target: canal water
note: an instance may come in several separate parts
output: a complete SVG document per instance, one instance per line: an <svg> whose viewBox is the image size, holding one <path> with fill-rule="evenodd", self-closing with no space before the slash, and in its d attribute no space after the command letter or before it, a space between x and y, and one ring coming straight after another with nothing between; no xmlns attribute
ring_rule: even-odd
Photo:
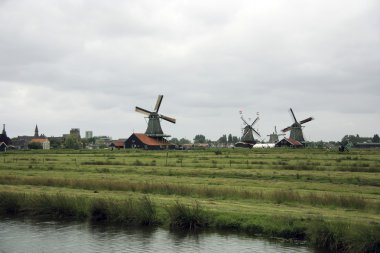
<svg viewBox="0 0 380 253"><path fill-rule="evenodd" d="M281 253L315 253L316 251L305 246L289 245L282 242L265 240L238 234L226 234L211 232L206 232L194 234L172 232L168 230L160 228L151 228L147 229L139 228L125 228L114 226L108 226L95 225L90 223L46 221L25 220L2 218L0 221L0 252L3 253L32 253L53 252L57 253L64 252L82 253L91 252L150 252L154 253L189 252L203 252L207 253L220 252L237 252L241 253L250 252Z"/></svg>

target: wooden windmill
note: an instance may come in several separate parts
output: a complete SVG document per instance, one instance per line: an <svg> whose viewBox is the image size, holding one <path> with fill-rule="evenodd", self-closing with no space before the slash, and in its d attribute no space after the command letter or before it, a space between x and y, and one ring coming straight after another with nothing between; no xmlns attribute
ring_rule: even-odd
<svg viewBox="0 0 380 253"><path fill-rule="evenodd" d="M279 136L284 135L286 134L278 134L277 132L276 125L274 128L274 132L271 134L266 136L269 136L269 143L275 143L279 141Z"/></svg>
<svg viewBox="0 0 380 253"><path fill-rule="evenodd" d="M255 123L259 120L259 117L256 118L251 124L246 121L243 116L241 116L241 120L243 121L245 125L243 129L243 134L241 140L241 142L253 144L257 143L256 142L256 140L254 138L254 134L255 134L260 137L262 137L261 136L253 127Z"/></svg>
<svg viewBox="0 0 380 253"><path fill-rule="evenodd" d="M292 108L290 108L290 111L294 120L294 123L290 126L282 130L282 132L286 132L290 130L290 138L291 138L298 141L303 144L305 143L305 141L302 130L302 125L308 122L313 120L315 118L311 117L307 118L298 122L293 112Z"/></svg>
<svg viewBox="0 0 380 253"><path fill-rule="evenodd" d="M176 123L176 119L162 115L163 114L158 114L158 112L160 108L163 97L163 95L159 95L153 112L136 106L134 111L144 114L148 116L148 125L145 134L150 137L157 137L159 138L168 137L171 135L165 135L162 130L160 122L161 119L168 121L172 123Z"/></svg>

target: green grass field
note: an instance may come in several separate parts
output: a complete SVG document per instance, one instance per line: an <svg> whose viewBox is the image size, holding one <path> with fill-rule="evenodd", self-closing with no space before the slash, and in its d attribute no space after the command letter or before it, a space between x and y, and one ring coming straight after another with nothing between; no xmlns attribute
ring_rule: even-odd
<svg viewBox="0 0 380 253"><path fill-rule="evenodd" d="M136 220L143 224L169 224L192 228L206 226L276 237L304 239L318 247L328 248L333 251L360 252L375 252L380 250L380 150L352 150L348 153L314 149L260 149L256 150L240 149L173 151L106 150L98 151L81 150L77 151L52 150L48 151L19 151L0 154L0 208L2 212L24 214L41 213L30 211L44 209L44 206L57 206L68 205L71 211L58 213L90 219L103 212L105 219L121 222ZM150 208L155 208L143 217L139 215ZM128 210L121 210L119 206L129 206ZM56 213L58 208L50 209L51 213ZM60 205L52 200L61 199ZM65 202L76 202L70 205ZM18 201L17 205L11 205Z"/></svg>

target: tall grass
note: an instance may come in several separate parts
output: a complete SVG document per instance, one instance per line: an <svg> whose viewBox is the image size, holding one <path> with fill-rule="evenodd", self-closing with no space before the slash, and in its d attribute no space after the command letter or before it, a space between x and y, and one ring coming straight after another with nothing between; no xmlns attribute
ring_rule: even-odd
<svg viewBox="0 0 380 253"><path fill-rule="evenodd" d="M191 206L186 205L177 201L174 204L165 208L169 216L170 224L171 227L183 230L188 230L192 231L207 227L209 223L208 218L205 211L201 207L197 201Z"/></svg>
<svg viewBox="0 0 380 253"><path fill-rule="evenodd" d="M109 222L116 222L124 224L130 224L151 225L159 223L156 212L156 208L153 202L146 196L138 200L132 199L117 201L112 199L88 198L74 196L70 196L59 193L51 195L47 194L30 194L6 192L0 192L0 213L16 215L45 216L59 218L64 218L89 219L94 222L106 221Z"/></svg>
<svg viewBox="0 0 380 253"><path fill-rule="evenodd" d="M333 252L356 253L360 252L363 253L367 253L380 252L380 227L377 225L373 225L367 226L355 224L331 222L327 222L322 220L318 220L311 223L307 231L309 242L316 247L326 249Z"/></svg>
<svg viewBox="0 0 380 253"><path fill-rule="evenodd" d="M328 193L318 194L314 192L300 194L298 191L283 189L273 191L249 190L242 188L219 186L214 187L205 185L201 186L197 185L196 186L179 184L148 182L140 182L124 181L105 179L72 179L33 177L0 176L0 183L5 183L50 186L59 187L68 187L93 190L102 190L100 189L110 190L129 191L146 193L156 193L168 195L194 196L211 198L234 199L250 199L271 201L277 204L289 202L296 202L324 206L329 206L346 207L363 210L369 208L370 210L374 206L370 204L360 195L344 195L333 193Z"/></svg>

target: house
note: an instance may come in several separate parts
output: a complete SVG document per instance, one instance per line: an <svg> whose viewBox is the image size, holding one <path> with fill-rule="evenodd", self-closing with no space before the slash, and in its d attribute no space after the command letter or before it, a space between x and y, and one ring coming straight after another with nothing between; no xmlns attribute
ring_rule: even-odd
<svg viewBox="0 0 380 253"><path fill-rule="evenodd" d="M38 143L42 144L42 148L45 149L50 149L50 141L46 138L33 138L31 141L31 143Z"/></svg>
<svg viewBox="0 0 380 253"><path fill-rule="evenodd" d="M8 147L6 143L4 142L0 142L0 152L6 152L7 151L7 147Z"/></svg>
<svg viewBox="0 0 380 253"><path fill-rule="evenodd" d="M285 137L279 141L275 144L275 147L294 147L292 148L304 147L304 145L300 142L292 138L287 138Z"/></svg>
<svg viewBox="0 0 380 253"><path fill-rule="evenodd" d="M125 143L126 139L120 139L116 140L113 140L109 146L113 148L122 149L125 147Z"/></svg>
<svg viewBox="0 0 380 253"><path fill-rule="evenodd" d="M380 148L380 143L358 143L354 145L354 148Z"/></svg>
<svg viewBox="0 0 380 253"><path fill-rule="evenodd" d="M175 149L175 145L169 142L164 138L162 138L156 137L158 138L149 137L148 135L140 133L133 133L125 142L124 146L126 147L124 148L131 148L150 149L154 150L167 149Z"/></svg>

